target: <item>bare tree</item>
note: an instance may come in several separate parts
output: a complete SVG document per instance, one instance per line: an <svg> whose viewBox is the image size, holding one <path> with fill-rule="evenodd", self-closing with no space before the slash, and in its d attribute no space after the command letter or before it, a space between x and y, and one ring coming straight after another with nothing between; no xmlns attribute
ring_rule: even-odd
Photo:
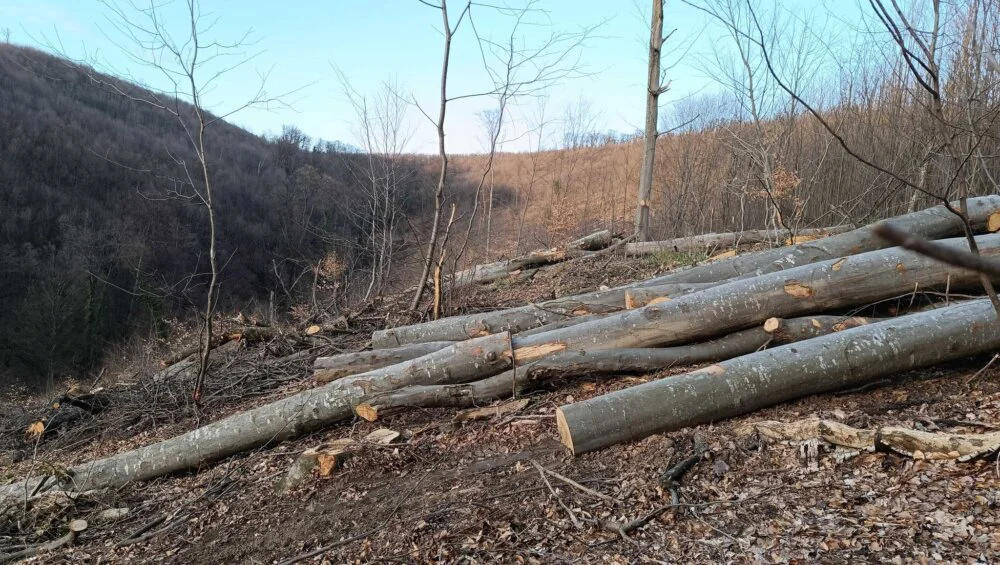
<svg viewBox="0 0 1000 565"><path fill-rule="evenodd" d="M215 125L237 112L252 106L266 106L280 99L267 96L262 81L257 93L247 101L218 113L210 113L203 96L229 72L251 60L242 50L248 43L248 33L231 44L205 38L215 24L215 19L207 20L198 0L184 0L179 11L184 18L176 33L170 27L166 13L172 4L151 0L144 4L136 0L100 0L108 11L108 21L118 37L111 39L132 62L153 69L166 86L158 88L147 85L144 91L117 81L110 81L95 72L88 75L92 81L130 100L156 108L174 117L184 133L195 157L191 164L183 155L168 153L183 174L168 191L168 196L198 203L205 209L208 232L208 280L201 316L199 363L193 398L198 404L208 367L212 338L212 320L218 298L220 266L217 255L217 211L213 196L212 170L207 132Z"/></svg>
<svg viewBox="0 0 1000 565"><path fill-rule="evenodd" d="M738 29L731 21L694 4L752 42L762 55L768 72L777 85L810 113L852 158L895 181L898 188L906 188L941 202L963 221L970 251L977 255L978 248L966 210L966 200L969 194L969 179L974 176L980 147L992 134L992 127L1000 117L1000 102L974 107L955 95L950 98L941 61L943 54L938 46L942 45L942 3L938 0L930 1L930 14L918 19L916 14L906 13L896 1L870 0L871 16L888 41L887 57L894 51L900 72L906 77L904 84L910 89L902 101L926 113L926 122L933 126L925 145L917 180L876 154L865 154L852 146L830 119L804 98L804 94L779 73L774 54L779 51L767 43L764 28L752 4L747 4L752 26L748 31ZM937 190L929 189L927 160L933 157L937 163ZM981 280L996 309L1000 314L1000 302L988 277L984 275ZM968 25L977 28L978 12L972 10L967 17ZM996 3L975 0L975 4L996 12ZM957 194L960 206L956 207L951 202ZM951 44L959 45L972 43L952 40Z"/></svg>
<svg viewBox="0 0 1000 565"><path fill-rule="evenodd" d="M652 0L652 5L648 61L646 114L644 136L644 155L640 179L635 224L635 234L638 240L647 241L649 236L650 202L652 191L653 175L658 127L659 96L668 90L670 84L663 84L661 73L661 52L663 44L667 38L663 36L663 10L664 0Z"/></svg>
<svg viewBox="0 0 1000 565"><path fill-rule="evenodd" d="M537 99L535 111L530 120L529 132L535 134L535 143L534 148L531 147L529 138L529 159L530 163L527 182L520 185L518 193L521 197L515 248L515 255L519 255L521 251L523 228L536 183L536 178L539 174L539 157L544 145L546 125L547 125L546 112L548 97L542 96Z"/></svg>
<svg viewBox="0 0 1000 565"><path fill-rule="evenodd" d="M402 157L412 136L407 117L408 104L397 94L401 88L393 82L385 82L373 96L365 96L352 87L347 76L337 68L335 70L345 95L354 110L356 122L354 136L365 155L363 168L352 167L352 172L364 190L366 204L356 216L360 231L366 234L364 254L370 258L371 274L363 300L381 292L390 278L393 255L396 250L395 240L401 208L400 184L404 179L405 173L400 166Z"/></svg>
<svg viewBox="0 0 1000 565"><path fill-rule="evenodd" d="M431 230L416 291L410 304L411 311L417 309L425 291L426 284L438 245L438 234L448 171L448 156L445 144L445 121L447 113L448 97L447 89L451 55L451 48L454 35L471 8L471 1L465 5L453 27L450 21L447 0L441 0L439 6L423 0L417 0L440 11L444 47L440 85L440 95L437 120L434 121L438 140L438 154L440 161L439 177L434 194L434 211Z"/></svg>
<svg viewBox="0 0 1000 565"><path fill-rule="evenodd" d="M412 311L417 309L423 296L435 256L440 258L447 243L447 237L440 238L441 219L448 178L448 156L445 144L445 121L449 103L474 98L497 97L500 113L490 158L477 189L469 226L475 218L480 194L486 178L492 166L496 143L503 124L503 114L507 105L519 97L537 95L545 89L565 79L580 75L579 54L581 48L597 26L589 27L575 33L553 33L535 45L525 45L516 32L520 26L536 24L525 20L530 14L544 13L535 7L536 1L530 0L521 8L476 3L468 0L452 25L446 0L441 0L439 5L425 0L417 0L441 13L444 48L437 119L431 118L421 107L421 112L433 122L437 131L440 168L438 181L434 195L434 211L431 229L418 286L410 305ZM448 95L448 77L453 39L463 23L467 21L474 34L484 67L493 83L481 91L454 95ZM478 31L473 13L475 9L492 10L513 20L513 32L501 42L490 39ZM461 258L468 241L468 236L453 261L456 265ZM440 296L441 289L436 285L435 296Z"/></svg>

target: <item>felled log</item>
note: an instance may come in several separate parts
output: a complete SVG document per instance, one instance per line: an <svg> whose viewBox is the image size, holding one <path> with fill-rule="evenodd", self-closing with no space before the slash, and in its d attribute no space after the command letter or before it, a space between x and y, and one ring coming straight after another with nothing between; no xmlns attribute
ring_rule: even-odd
<svg viewBox="0 0 1000 565"><path fill-rule="evenodd" d="M344 377L396 364L438 351L453 344L455 342L428 342L402 346L394 348L346 353L325 357L320 357L316 359L313 366L316 383L326 383Z"/></svg>
<svg viewBox="0 0 1000 565"><path fill-rule="evenodd" d="M668 240L628 243L625 248L626 255L633 256L639 256L650 255L662 252L678 252L700 250L724 247L731 247L741 244L745 245L772 242L785 242L788 237L788 232L784 230L747 230L742 232L712 233L676 238ZM796 238L810 238L802 241L811 241L819 238L846 232L854 229L849 224L824 228L815 228L803 229L796 231Z"/></svg>
<svg viewBox="0 0 1000 565"><path fill-rule="evenodd" d="M469 408L519 394L543 382L582 376L591 376L650 373L667 368L723 360L754 352L768 346L794 342L869 323L870 319L856 317L818 316L792 319L772 319L768 321L774 329L768 331L762 326L735 332L717 339L695 344L673 347L564 352L538 360L532 363L477 382L454 385L436 385L408 387L379 394L356 406L355 411L360 417L373 422L386 413L405 407L452 407Z"/></svg>
<svg viewBox="0 0 1000 565"><path fill-rule="evenodd" d="M127 452L72 467L65 477L36 477L10 485L0 486L0 504L41 487L83 490L116 487L187 469L265 444L284 440L354 416L353 406L372 394L411 385L444 384L471 381L501 372L512 366L512 354L509 334L496 334L455 344L443 350L399 364L339 380L211 423L185 434Z"/></svg>
<svg viewBox="0 0 1000 565"><path fill-rule="evenodd" d="M576 455L654 434L724 419L804 396L857 386L886 375L1000 349L1000 327L996 313L988 301L977 301L857 327L840 332L735 358L683 375L647 383L584 401L562 406L557 411L557 424L562 442Z"/></svg>
<svg viewBox="0 0 1000 565"><path fill-rule="evenodd" d="M522 278L529 278L535 274L535 268L589 256L595 252L609 247L614 241L614 235L608 230L603 230L570 242L563 247L534 251L519 257L480 265L455 273L452 278L452 285L460 286L476 283L487 283L511 277Z"/></svg>
<svg viewBox="0 0 1000 565"><path fill-rule="evenodd" d="M50 412L28 426L24 435L26 441L32 442L42 440L53 434L60 433L75 426L81 421L103 412L111 403L111 395L103 388L87 389L74 386L54 399L50 404Z"/></svg>
<svg viewBox="0 0 1000 565"><path fill-rule="evenodd" d="M576 312L559 306L560 301L567 304L596 304L624 306L624 295L627 290L673 283L716 283L735 278L746 278L854 254L886 248L887 244L873 233L874 223L862 228L816 241L739 256L667 274L656 278L611 289L566 297L555 301L497 311L445 318L431 322L398 327L374 332L372 338L373 348L384 348L425 341L461 340L491 332L508 331L516 333L569 317L594 313L584 308ZM934 239L964 234L961 221L942 205L894 218L893 224L912 234ZM1000 211L1000 195L968 199L969 218L975 231L982 231L990 214Z"/></svg>
<svg viewBox="0 0 1000 565"><path fill-rule="evenodd" d="M167 367L154 374L152 378L153 382L159 383L197 370L198 358L196 354L192 354L182 360ZM240 347L240 342L238 338L235 338L227 340L219 346L210 351L210 358L215 359L222 355L238 350Z"/></svg>
<svg viewBox="0 0 1000 565"><path fill-rule="evenodd" d="M373 332L372 349L381 349L431 341L458 341L499 332L516 333L578 316L616 312L623 309L625 289L599 291L583 295L556 299L505 310L445 318L431 322Z"/></svg>
<svg viewBox="0 0 1000 565"><path fill-rule="evenodd" d="M667 283L658 285L632 289L627 289L624 293L624 308L632 309L669 300L676 297L716 286L714 283Z"/></svg>
<svg viewBox="0 0 1000 565"><path fill-rule="evenodd" d="M279 327L265 326L245 326L229 330L214 337L210 349L215 349L234 341L242 340L248 342L265 341L282 337L297 336L299 332L289 332ZM170 354L161 361L161 367L168 368L181 362L188 361L200 351L200 345L195 345ZM335 325L311 326L301 333L305 335L311 335L328 331L332 332Z"/></svg>
<svg viewBox="0 0 1000 565"><path fill-rule="evenodd" d="M921 289L969 286L977 284L980 278L976 272L950 267L930 258L897 248L891 248L803 266L747 279L739 279L665 302L619 313L609 317L533 336L514 338L515 357L520 364L564 350L584 349L588 350L663 346L690 343L761 323L770 317L792 317L867 303ZM1000 234L977 237L983 256L1000 256ZM959 249L967 245L963 238L940 241L942 245Z"/></svg>
<svg viewBox="0 0 1000 565"><path fill-rule="evenodd" d="M166 368L185 360L189 357L193 356L200 351L200 345L195 345L170 354L161 360L161 367ZM214 349L230 341L236 337L238 338L239 334L226 333L214 336L211 344L210 349Z"/></svg>
<svg viewBox="0 0 1000 565"><path fill-rule="evenodd" d="M572 250L596 251L604 249L611 245L614 240L614 235L608 230L602 230L572 241L567 244L566 248Z"/></svg>
<svg viewBox="0 0 1000 565"><path fill-rule="evenodd" d="M794 342L869 324L876 320L864 317L849 317L825 315L789 319L771 318L764 322L762 330L773 337L775 342L785 344Z"/></svg>
<svg viewBox="0 0 1000 565"><path fill-rule="evenodd" d="M777 248L732 258L680 272L663 282L713 282L735 278L746 278L834 258L887 248L894 246L875 234L876 222L861 228L819 240L787 247ZM929 239L935 239L958 236L965 233L961 219L940 205L890 219L894 225L912 234ZM990 215L1000 210L1000 195L968 199L969 219L974 230L978 233L984 231L986 222Z"/></svg>
<svg viewBox="0 0 1000 565"><path fill-rule="evenodd" d="M534 251L520 257L475 266L470 269L456 272L452 279L454 286L460 286L476 283L485 283L508 277L512 273L523 271L530 268L562 262L574 258L584 257L594 252L581 249L555 248L546 250Z"/></svg>

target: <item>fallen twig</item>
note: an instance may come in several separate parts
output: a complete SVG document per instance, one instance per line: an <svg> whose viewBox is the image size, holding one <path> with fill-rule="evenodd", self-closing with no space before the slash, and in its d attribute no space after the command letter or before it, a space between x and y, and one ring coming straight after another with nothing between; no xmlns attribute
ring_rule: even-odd
<svg viewBox="0 0 1000 565"><path fill-rule="evenodd" d="M585 493L600 499L616 504L620 501L612 497L586 487L579 483L552 470L542 467L543 471L548 474Z"/></svg>
<svg viewBox="0 0 1000 565"><path fill-rule="evenodd" d="M601 521L602 527L621 536L623 540L631 541L628 534L643 527L654 519L667 511L678 507L680 503L678 489L682 478L703 456L707 448L704 442L699 436L695 436L695 453L668 469L660 478L660 483L669 488L671 495L671 501L655 508L641 517L625 524L621 524L613 520Z"/></svg>
<svg viewBox="0 0 1000 565"><path fill-rule="evenodd" d="M549 482L546 476L545 470L536 460L531 460L531 463L535 466L547 488L559 504L569 516L570 519L576 529L581 529L582 525L571 509L563 502Z"/></svg>

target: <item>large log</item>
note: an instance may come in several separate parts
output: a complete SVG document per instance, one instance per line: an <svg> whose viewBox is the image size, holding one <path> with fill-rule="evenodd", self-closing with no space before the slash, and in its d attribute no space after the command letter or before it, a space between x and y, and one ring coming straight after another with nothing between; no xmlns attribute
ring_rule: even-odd
<svg viewBox="0 0 1000 565"><path fill-rule="evenodd" d="M593 314L610 313L623 310L624 290L609 290L547 301L499 311L444 318L436 321L373 332L372 347L378 349L397 347L408 344L432 341L459 341L492 333L507 331L515 333L578 316Z"/></svg>
<svg viewBox="0 0 1000 565"><path fill-rule="evenodd" d="M23 497L43 484L42 490L54 488L82 491L117 487L188 469L262 445L281 441L354 416L353 407L369 395L412 385L460 383L487 377L512 367L512 354L509 334L497 334L455 344L445 349L407 362L332 382L322 387L311 389L267 405L236 414L176 437L103 459L75 466L62 478L53 476L39 477L0 487L0 504Z"/></svg>
<svg viewBox="0 0 1000 565"><path fill-rule="evenodd" d="M650 255L662 252L679 252L701 250L724 247L772 242L785 243L788 238L788 230L747 230L741 232L711 233L659 241L639 242L628 243L625 247L625 253L629 256L639 256ZM854 228L850 224L825 228L816 228L802 229L795 232L795 237L804 240L812 240L850 231Z"/></svg>
<svg viewBox="0 0 1000 565"><path fill-rule="evenodd" d="M455 342L427 342L425 343L411 344L395 348L346 353L325 357L318 357L314 362L314 377L317 383L326 383L340 378L365 372L393 365L432 353L444 349Z"/></svg>
<svg viewBox="0 0 1000 565"><path fill-rule="evenodd" d="M816 241L739 256L667 274L656 278L611 289L562 298L557 301L497 311L445 318L431 322L398 327L374 332L372 338L373 348L384 348L425 341L461 340L491 332L508 331L516 333L572 316L595 313L586 309L574 313L572 309L561 308L557 303L578 304L614 304L624 307L624 291L671 283L716 283L735 278L746 278L840 257L890 247L885 241L875 235L871 225ZM909 233L930 239L957 236L963 233L962 222L942 205L894 218L893 223ZM1000 211L1000 195L968 199L969 218L975 231L983 231L990 215Z"/></svg>
<svg viewBox="0 0 1000 565"><path fill-rule="evenodd" d="M608 230L602 230L572 241L566 245L567 248L573 250L596 251L604 249L611 245L614 240L614 235Z"/></svg>
<svg viewBox="0 0 1000 565"><path fill-rule="evenodd" d="M890 248L807 265L748 279L739 279L667 301L623 312L601 319L537 335L514 338L515 359L520 364L565 350L583 349L587 350L662 346L690 343L761 323L770 317L792 317L839 308L860 305L911 292L949 286L953 289L977 284L980 276L972 271L950 267L930 258L898 248ZM1000 256L1000 235L987 235L977 237L983 256ZM968 245L963 237L939 242L952 249L964 249Z"/></svg>
<svg viewBox="0 0 1000 565"><path fill-rule="evenodd" d="M787 247L773 249L716 262L678 273L668 282L713 282L735 278L747 278L833 258L892 247L893 245L875 234L876 222L852 231L822 239ZM959 218L942 205L892 218L893 224L912 234L929 239L952 237L964 234L964 226ZM974 230L979 233L985 230L987 219L993 214L1000 212L1000 195L968 199L969 219Z"/></svg>
<svg viewBox="0 0 1000 565"><path fill-rule="evenodd" d="M548 331L540 329L548 325L551 329L573 325L623 310L626 305L626 296L631 288L619 287L522 306L505 310L445 318L436 321L373 332L372 349L382 349L399 347L404 345L429 341L459 341L496 332L506 331L515 334ZM699 283L664 283L648 286L648 291L656 296L673 297L710 288L713 284Z"/></svg>
<svg viewBox="0 0 1000 565"><path fill-rule="evenodd" d="M557 410L557 423L562 442L576 455L654 434L721 420L808 395L859 386L885 375L997 350L1000 346L1000 323L990 301L978 300L967 303L854 328L837 333L732 359L683 375L647 383L584 401L562 406Z"/></svg>
<svg viewBox="0 0 1000 565"><path fill-rule="evenodd" d="M870 319L858 317L818 316L792 319L770 319L765 327L757 327L735 332L717 339L695 344L664 348L647 348L565 352L540 359L526 366L507 371L486 379L465 384L412 386L375 395L355 407L356 414L369 421L374 421L390 410L406 407L449 407L470 408L521 393L542 382L573 377L649 373L668 368L723 360L755 352L765 347L806 339L870 323Z"/></svg>

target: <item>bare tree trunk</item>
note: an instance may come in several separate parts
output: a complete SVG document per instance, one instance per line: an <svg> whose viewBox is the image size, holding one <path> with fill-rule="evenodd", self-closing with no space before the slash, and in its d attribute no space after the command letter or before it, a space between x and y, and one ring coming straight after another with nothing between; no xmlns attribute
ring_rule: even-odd
<svg viewBox="0 0 1000 565"><path fill-rule="evenodd" d="M658 97L664 90L661 84L660 70L661 62L661 51L663 40L663 0L652 0L652 15L648 62L646 115L644 137L644 156L639 187L635 229L638 241L647 241L649 237L649 220L650 216L649 201L651 197L658 125Z"/></svg>
<svg viewBox="0 0 1000 565"><path fill-rule="evenodd" d="M902 317L740 357L676 377L670 377L561 407L557 410L557 422L562 442L576 455L654 434L721 420L808 395L861 385L881 376L1000 349L1000 325L989 301L979 300L965 304Z"/></svg>
<svg viewBox="0 0 1000 565"><path fill-rule="evenodd" d="M439 116L436 124L440 164L439 177L435 193L433 222L425 256L421 275L418 281L418 286L410 305L410 310L415 310L419 307L434 260L437 247L437 240L448 171L448 157L445 145L445 122L448 99L447 94L447 88L450 54L453 32L449 22L447 0L440 0L440 8L442 16L442 32L444 36L444 51L441 75L440 90Z"/></svg>
<svg viewBox="0 0 1000 565"><path fill-rule="evenodd" d="M206 119L201 108L199 94L192 75L191 80L192 93L199 121L198 140L198 158L200 163L204 186L204 192L201 198L208 214L209 228L209 249L210 279L206 295L199 366L192 398L196 405L200 402L204 382L210 363L209 359L212 347L212 320L217 299L216 294L218 283L218 269L216 253L216 221L212 189L207 162L207 152L205 146Z"/></svg>

